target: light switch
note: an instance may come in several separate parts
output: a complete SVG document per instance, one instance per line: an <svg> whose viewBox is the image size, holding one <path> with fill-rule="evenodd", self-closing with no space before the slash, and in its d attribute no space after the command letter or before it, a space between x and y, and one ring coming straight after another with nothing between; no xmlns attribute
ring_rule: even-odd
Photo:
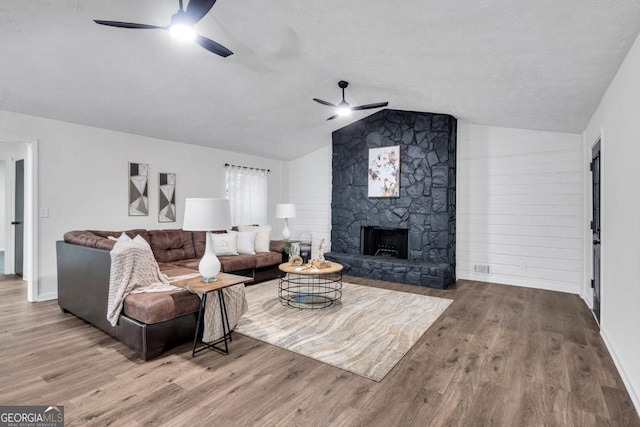
<svg viewBox="0 0 640 427"><path fill-rule="evenodd" d="M42 218L48 218L49 216L49 208L40 208L40 212L39 217Z"/></svg>

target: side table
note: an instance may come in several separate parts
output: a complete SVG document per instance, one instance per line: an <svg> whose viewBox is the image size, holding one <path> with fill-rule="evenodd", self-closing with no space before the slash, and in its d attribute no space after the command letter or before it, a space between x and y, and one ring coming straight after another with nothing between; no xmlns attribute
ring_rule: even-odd
<svg viewBox="0 0 640 427"><path fill-rule="evenodd" d="M192 351L192 357L204 350L208 349L215 350L224 354L229 354L228 342L232 341L231 331L228 318L223 290L225 288L248 282L254 279L248 277L224 273L219 273L216 281L207 283L203 282L201 276L171 282L172 285L186 289L191 292L198 294L201 298ZM201 333L201 329L204 330L203 319L207 296L213 292L217 292L220 307L223 336L219 339L212 342L205 342L201 341L202 346L197 349L198 340ZM217 346L224 341L224 349Z"/></svg>

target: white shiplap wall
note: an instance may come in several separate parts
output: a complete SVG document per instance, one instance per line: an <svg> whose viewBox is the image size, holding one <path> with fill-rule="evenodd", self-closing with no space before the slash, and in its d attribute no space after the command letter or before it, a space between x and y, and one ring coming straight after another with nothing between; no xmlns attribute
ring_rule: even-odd
<svg viewBox="0 0 640 427"><path fill-rule="evenodd" d="M458 153L457 166L457 277L461 278L579 293L583 283L583 174L582 139L580 135L483 126L459 121L457 140ZM490 275L473 273L475 264L490 265Z"/></svg>
<svg viewBox="0 0 640 427"><path fill-rule="evenodd" d="M296 204L297 218L289 220L292 239L303 238L309 234L312 236L312 256L316 256L319 242L324 237L327 246L326 251L330 250L332 172L332 153L331 144L295 160L289 162L289 202Z"/></svg>

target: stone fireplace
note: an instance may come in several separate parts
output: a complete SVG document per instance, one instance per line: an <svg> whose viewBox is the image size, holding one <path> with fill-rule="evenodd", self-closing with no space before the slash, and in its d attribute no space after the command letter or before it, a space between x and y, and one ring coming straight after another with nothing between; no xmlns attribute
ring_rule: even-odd
<svg viewBox="0 0 640 427"><path fill-rule="evenodd" d="M455 231L456 119L449 115L391 110L383 110L366 118L333 132L333 161L331 250L326 257L344 265L346 274L437 288L445 288L455 281ZM368 196L368 149L400 145L400 197L383 198Z"/></svg>

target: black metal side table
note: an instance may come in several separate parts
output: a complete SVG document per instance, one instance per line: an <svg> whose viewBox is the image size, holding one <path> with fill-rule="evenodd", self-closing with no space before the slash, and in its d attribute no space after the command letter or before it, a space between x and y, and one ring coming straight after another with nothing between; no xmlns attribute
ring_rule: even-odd
<svg viewBox="0 0 640 427"><path fill-rule="evenodd" d="M248 282L254 279L249 277L223 273L219 273L216 281L207 283L203 282L201 276L174 282L170 284L186 289L193 293L198 294L201 298L192 351L192 357L204 350L209 349L228 354L228 342L232 341L231 331L228 318L223 290L225 288ZM204 329L203 319L208 295L213 292L216 292L220 306L221 318L223 333L223 337L211 342L204 342L200 340L201 347L197 348L200 335ZM224 342L224 348L218 346Z"/></svg>

